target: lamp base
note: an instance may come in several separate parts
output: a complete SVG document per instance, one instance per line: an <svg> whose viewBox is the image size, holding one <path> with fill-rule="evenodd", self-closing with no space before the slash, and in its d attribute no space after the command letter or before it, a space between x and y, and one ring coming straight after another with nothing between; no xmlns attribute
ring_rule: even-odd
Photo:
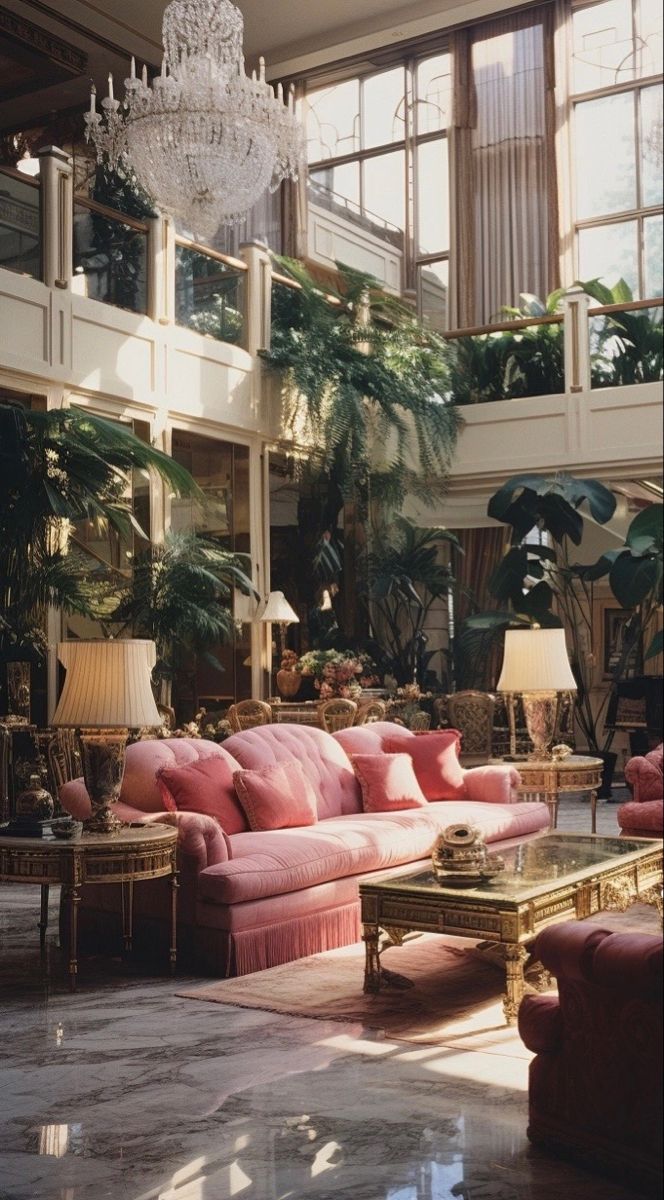
<svg viewBox="0 0 664 1200"><path fill-rule="evenodd" d="M112 806L119 800L125 765L125 753L128 729L111 729L107 730L82 730L80 737L81 756L84 781L90 798L92 811L91 816L83 822L85 832L96 833L113 833L123 826L123 822L112 812Z"/></svg>
<svg viewBox="0 0 664 1200"><path fill-rule="evenodd" d="M522 693L522 701L527 730L534 747L528 756L531 761L547 761L552 759L552 746L555 735L558 704L558 693L554 691L548 692Z"/></svg>

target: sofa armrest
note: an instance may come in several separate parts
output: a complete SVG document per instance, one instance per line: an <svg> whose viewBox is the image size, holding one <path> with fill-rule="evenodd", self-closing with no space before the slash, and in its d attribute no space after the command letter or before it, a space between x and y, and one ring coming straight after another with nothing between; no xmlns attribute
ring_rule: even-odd
<svg viewBox="0 0 664 1200"><path fill-rule="evenodd" d="M625 764L625 777L626 781L633 791L633 798L635 802L646 802L661 799L664 794L664 789L661 763L654 762L648 757L635 756Z"/></svg>
<svg viewBox="0 0 664 1200"><path fill-rule="evenodd" d="M216 820L209 816L191 812L164 812L152 814L141 814L144 824L163 823L178 829L178 858L180 869L196 876L204 869L230 860L232 855L229 839Z"/></svg>
<svg viewBox="0 0 664 1200"><path fill-rule="evenodd" d="M529 1050L535 1053L556 1053L562 1044L563 1025L560 1004L557 996L525 996L521 1003L518 1014L518 1028L521 1039Z"/></svg>
<svg viewBox="0 0 664 1200"><path fill-rule="evenodd" d="M518 799L517 788L521 781L519 774L515 767L509 764L489 764L469 769L464 771L464 781L467 799L474 802L510 804L516 803Z"/></svg>

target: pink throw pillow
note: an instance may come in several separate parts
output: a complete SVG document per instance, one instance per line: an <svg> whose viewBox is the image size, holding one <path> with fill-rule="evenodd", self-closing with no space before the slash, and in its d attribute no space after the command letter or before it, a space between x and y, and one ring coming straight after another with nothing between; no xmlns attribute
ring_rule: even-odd
<svg viewBox="0 0 664 1200"><path fill-rule="evenodd" d="M387 753L405 753L411 756L416 778L428 802L463 799L465 795L464 773L458 758L461 736L458 730L448 729L424 733L413 738L397 734L385 739L384 748Z"/></svg>
<svg viewBox="0 0 664 1200"><path fill-rule="evenodd" d="M226 834L230 835L247 831L248 824L235 792L232 763L220 756L212 756L178 767L164 767L157 773L157 781L165 808L169 811L187 811L211 816L218 822Z"/></svg>
<svg viewBox="0 0 664 1200"><path fill-rule="evenodd" d="M351 760L362 790L364 812L387 812L426 807L427 801L417 780L411 759L407 753L352 755Z"/></svg>
<svg viewBox="0 0 664 1200"><path fill-rule="evenodd" d="M315 825L317 821L317 802L315 790L299 762L294 759L272 764L261 768L236 771L233 777L237 795L253 831L265 831Z"/></svg>

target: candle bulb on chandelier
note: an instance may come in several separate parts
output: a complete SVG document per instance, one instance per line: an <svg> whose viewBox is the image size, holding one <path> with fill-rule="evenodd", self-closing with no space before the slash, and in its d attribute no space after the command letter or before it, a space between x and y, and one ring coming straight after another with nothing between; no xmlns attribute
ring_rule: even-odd
<svg viewBox="0 0 664 1200"><path fill-rule="evenodd" d="M108 78L108 97L111 101L114 100L113 83L113 77L111 73L109 73Z"/></svg>
<svg viewBox="0 0 664 1200"><path fill-rule="evenodd" d="M279 82L277 88L277 97L280 102L283 103L283 86L281 82Z"/></svg>
<svg viewBox="0 0 664 1200"><path fill-rule="evenodd" d="M136 66L135 57L133 56L131 57L130 72L130 78L135 81L136 75Z"/></svg>
<svg viewBox="0 0 664 1200"><path fill-rule="evenodd" d="M148 75L147 68L146 64L143 64L142 73L142 81L143 87L147 88L148 82Z"/></svg>
<svg viewBox="0 0 664 1200"><path fill-rule="evenodd" d="M90 114L96 114L96 88L93 82L91 85L90 100Z"/></svg>
<svg viewBox="0 0 664 1200"><path fill-rule="evenodd" d="M265 60L262 55L259 60L260 76L260 81L265 83L265 71L266 67Z"/></svg>

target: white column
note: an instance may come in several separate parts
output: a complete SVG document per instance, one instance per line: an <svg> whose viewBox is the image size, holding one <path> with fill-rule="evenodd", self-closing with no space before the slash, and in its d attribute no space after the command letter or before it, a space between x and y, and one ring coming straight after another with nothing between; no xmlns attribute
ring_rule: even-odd
<svg viewBox="0 0 664 1200"><path fill-rule="evenodd" d="M65 289L70 287L72 272L73 218L73 173L72 160L65 152L54 146L49 146L38 151L42 196L42 246L44 281L48 287Z"/></svg>
<svg viewBox="0 0 664 1200"><path fill-rule="evenodd" d="M565 388L567 395L591 390L591 371L589 311L592 301L579 287L574 287L567 292L562 302L565 315L564 326Z"/></svg>
<svg viewBox="0 0 664 1200"><path fill-rule="evenodd" d="M175 316L175 239L173 225L169 218L161 214L149 220L148 245L148 316L161 325L168 325L173 323Z"/></svg>

